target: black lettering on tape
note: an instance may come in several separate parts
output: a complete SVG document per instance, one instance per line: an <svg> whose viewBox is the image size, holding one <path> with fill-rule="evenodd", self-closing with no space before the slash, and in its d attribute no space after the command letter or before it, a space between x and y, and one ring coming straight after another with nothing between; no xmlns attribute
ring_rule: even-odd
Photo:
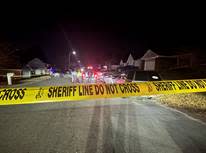
<svg viewBox="0 0 206 153"><path fill-rule="evenodd" d="M67 95L67 87L63 86L65 87L62 87L62 97L66 97Z"/></svg>
<svg viewBox="0 0 206 153"><path fill-rule="evenodd" d="M81 88L79 85L79 96L82 96L93 95L93 92L92 85L82 85ZM91 88L89 87L91 86Z"/></svg>
<svg viewBox="0 0 206 153"><path fill-rule="evenodd" d="M0 100L3 96L3 90L0 90Z"/></svg>
<svg viewBox="0 0 206 153"><path fill-rule="evenodd" d="M162 85L158 82L159 83L154 83L153 81L153 86L154 84L157 91L161 91L161 86L159 85Z"/></svg>
<svg viewBox="0 0 206 153"><path fill-rule="evenodd" d="M11 91L11 89L5 89L5 92L3 98L2 96L2 100L7 100L8 97Z"/></svg>
<svg viewBox="0 0 206 153"><path fill-rule="evenodd" d="M99 95L99 86L98 85L94 85L95 89L95 94L98 95Z"/></svg>
<svg viewBox="0 0 206 153"><path fill-rule="evenodd" d="M84 91L84 95L89 95L89 86L85 85L87 86L83 86Z"/></svg>
<svg viewBox="0 0 206 153"><path fill-rule="evenodd" d="M201 80L206 84L206 80L205 79Z"/></svg>
<svg viewBox="0 0 206 153"><path fill-rule="evenodd" d="M93 90L92 85L89 85L89 91L90 95L93 95Z"/></svg>
<svg viewBox="0 0 206 153"><path fill-rule="evenodd" d="M17 100L19 96L19 90L17 88L14 96L14 99Z"/></svg>
<svg viewBox="0 0 206 153"><path fill-rule="evenodd" d="M48 90L48 98L59 97L67 97L73 95L73 96L75 95L77 86L67 86L69 87L64 86L60 86L58 87L50 87Z"/></svg>
<svg viewBox="0 0 206 153"><path fill-rule="evenodd" d="M115 94L115 91L118 89L115 89L115 85L111 84L105 84L106 94Z"/></svg>
<svg viewBox="0 0 206 153"><path fill-rule="evenodd" d="M136 92L134 93L138 92L139 94L140 90L139 86L135 83L133 84L134 86L134 88Z"/></svg>
<svg viewBox="0 0 206 153"><path fill-rule="evenodd" d="M117 85L115 84L114 84L115 90L118 95Z"/></svg>
<svg viewBox="0 0 206 153"><path fill-rule="evenodd" d="M111 94L111 93L109 85L105 84L106 94Z"/></svg>
<svg viewBox="0 0 206 153"><path fill-rule="evenodd" d="M103 96L104 92L104 89L103 85L100 84L99 87L100 92Z"/></svg>
<svg viewBox="0 0 206 153"><path fill-rule="evenodd" d="M89 95L89 86L85 85L87 86L83 86L83 91L84 95Z"/></svg>
<svg viewBox="0 0 206 153"><path fill-rule="evenodd" d="M132 89L130 84L127 84L126 86L128 90L129 93L132 93Z"/></svg>
<svg viewBox="0 0 206 153"><path fill-rule="evenodd" d="M18 99L20 94L20 91L18 89L15 96L15 99Z"/></svg>
<svg viewBox="0 0 206 153"><path fill-rule="evenodd" d="M13 89L9 96L9 100L12 100L16 93L17 89ZM16 99L15 98L15 100L16 100Z"/></svg>
<svg viewBox="0 0 206 153"><path fill-rule="evenodd" d="M182 81L175 81L175 82L179 89L180 90L190 89L190 88L187 83L181 80Z"/></svg>
<svg viewBox="0 0 206 153"><path fill-rule="evenodd" d="M124 89L123 84L119 84L120 91L124 94Z"/></svg>
<svg viewBox="0 0 206 153"><path fill-rule="evenodd" d="M128 89L126 85L127 84L123 84L123 88L125 93L128 93Z"/></svg>
<svg viewBox="0 0 206 153"><path fill-rule="evenodd" d="M196 83L190 80L189 80L184 81L188 84L191 89L195 89L193 88L197 89L197 85L195 84Z"/></svg>
<svg viewBox="0 0 206 153"><path fill-rule="evenodd" d="M175 85L173 82L152 82L152 83L155 87L157 91L165 91L176 90Z"/></svg>
<svg viewBox="0 0 206 153"><path fill-rule="evenodd" d="M25 90L28 90L25 88L23 89L5 89L0 91L0 100L12 100L23 99L23 98L25 94Z"/></svg>
<svg viewBox="0 0 206 153"><path fill-rule="evenodd" d="M58 97L61 97L62 95L62 87L58 87Z"/></svg>
<svg viewBox="0 0 206 153"><path fill-rule="evenodd" d="M52 97L57 97L57 95L58 87L53 87Z"/></svg>
<svg viewBox="0 0 206 153"><path fill-rule="evenodd" d="M134 84L135 88L137 92L140 92L140 88L135 82Z"/></svg>
<svg viewBox="0 0 206 153"><path fill-rule="evenodd" d="M24 99L23 98L25 94L26 89L27 90L25 87L24 89L20 89L21 93L20 91L19 97L20 99Z"/></svg>
<svg viewBox="0 0 206 153"><path fill-rule="evenodd" d="M79 96L83 96L82 89L83 86L79 86Z"/></svg>
<svg viewBox="0 0 206 153"><path fill-rule="evenodd" d="M97 95L101 95L99 94L103 95L104 93L104 88L102 84L98 84L100 85L94 85L95 89L95 94ZM106 89L106 86L105 87Z"/></svg>
<svg viewBox="0 0 206 153"><path fill-rule="evenodd" d="M128 83L126 84L119 84L120 91L123 93L132 93L135 92L133 93L140 92L140 88L139 87L136 83L132 84Z"/></svg>
<svg viewBox="0 0 206 153"><path fill-rule="evenodd" d="M75 96L77 86L73 86L73 96Z"/></svg>
<svg viewBox="0 0 206 153"><path fill-rule="evenodd" d="M115 88L111 83L110 87L112 95L113 94L115 93Z"/></svg>
<svg viewBox="0 0 206 153"><path fill-rule="evenodd" d="M194 80L194 83L196 83L199 89L200 88L205 88L206 85L205 84L202 80Z"/></svg>
<svg viewBox="0 0 206 153"><path fill-rule="evenodd" d="M50 87L48 90L48 98L51 98L52 94L53 95L52 91L53 87Z"/></svg>

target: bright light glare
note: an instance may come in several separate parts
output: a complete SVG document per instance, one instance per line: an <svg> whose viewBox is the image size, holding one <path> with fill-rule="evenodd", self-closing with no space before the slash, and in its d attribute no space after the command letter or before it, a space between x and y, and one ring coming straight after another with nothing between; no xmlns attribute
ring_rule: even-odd
<svg viewBox="0 0 206 153"><path fill-rule="evenodd" d="M103 66L104 69L108 69L107 68L106 64L105 66Z"/></svg>
<svg viewBox="0 0 206 153"><path fill-rule="evenodd" d="M158 79L158 76L152 76L153 79Z"/></svg>
<svg viewBox="0 0 206 153"><path fill-rule="evenodd" d="M76 52L74 51L71 53L74 55L76 55Z"/></svg>
<svg viewBox="0 0 206 153"><path fill-rule="evenodd" d="M93 69L93 67L92 66L88 66L87 69Z"/></svg>
<svg viewBox="0 0 206 153"><path fill-rule="evenodd" d="M82 73L84 70L82 67L81 69Z"/></svg>

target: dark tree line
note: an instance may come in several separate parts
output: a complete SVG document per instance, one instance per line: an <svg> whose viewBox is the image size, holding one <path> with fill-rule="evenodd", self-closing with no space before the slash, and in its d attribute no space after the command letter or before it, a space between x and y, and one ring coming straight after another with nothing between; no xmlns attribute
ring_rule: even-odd
<svg viewBox="0 0 206 153"><path fill-rule="evenodd" d="M2 42L4 43L0 43L0 68L20 68L21 65L19 60L19 56L17 55L18 49L17 49L13 46L10 44L6 42Z"/></svg>

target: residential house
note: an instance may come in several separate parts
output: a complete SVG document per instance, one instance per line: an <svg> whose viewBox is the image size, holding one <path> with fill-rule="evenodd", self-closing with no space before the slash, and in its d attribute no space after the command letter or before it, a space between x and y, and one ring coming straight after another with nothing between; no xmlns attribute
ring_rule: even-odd
<svg viewBox="0 0 206 153"><path fill-rule="evenodd" d="M122 59L120 62L120 66L124 66L124 63Z"/></svg>
<svg viewBox="0 0 206 153"><path fill-rule="evenodd" d="M134 60L133 56L130 54L129 55L129 56L126 62L124 63L122 59L120 62L120 67L124 67L128 66L131 67L135 67L139 69L141 69L143 66L143 61L140 59Z"/></svg>
<svg viewBox="0 0 206 153"><path fill-rule="evenodd" d="M133 66L134 64L134 59L131 54L130 54L126 63L126 65Z"/></svg>
<svg viewBox="0 0 206 153"><path fill-rule="evenodd" d="M150 71L162 71L170 69L189 68L195 66L196 63L195 56L193 56L193 54L186 52L182 54L180 54L175 50L167 52L171 54L163 55L158 54L150 49L140 58L135 60L134 60L133 56L130 54L128 58L126 63L123 63L123 60L120 61L120 66L133 66L141 70ZM181 51L180 53L182 53ZM158 53L158 50L157 51Z"/></svg>
<svg viewBox="0 0 206 153"><path fill-rule="evenodd" d="M156 53L151 50L148 50L141 59L143 62L144 60L144 66L143 70L152 71L162 71L170 69L186 68L194 66L193 65L193 58L192 54L189 53L177 55L172 55L168 56L160 55Z"/></svg>
<svg viewBox="0 0 206 153"><path fill-rule="evenodd" d="M43 62L39 59L37 58L35 58L33 59L26 64L23 68L23 76L28 77L31 75L43 75L48 74L48 71L46 66L47 64Z"/></svg>

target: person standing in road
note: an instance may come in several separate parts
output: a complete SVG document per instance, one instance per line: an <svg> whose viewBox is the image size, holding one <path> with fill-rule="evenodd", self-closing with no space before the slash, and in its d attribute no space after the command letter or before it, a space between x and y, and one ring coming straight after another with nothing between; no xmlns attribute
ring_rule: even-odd
<svg viewBox="0 0 206 153"><path fill-rule="evenodd" d="M81 83L81 82L82 78L81 80L82 74L80 70L78 70L77 75L77 82L80 83Z"/></svg>
<svg viewBox="0 0 206 153"><path fill-rule="evenodd" d="M75 69L72 71L72 83L76 83L77 79L77 73Z"/></svg>

